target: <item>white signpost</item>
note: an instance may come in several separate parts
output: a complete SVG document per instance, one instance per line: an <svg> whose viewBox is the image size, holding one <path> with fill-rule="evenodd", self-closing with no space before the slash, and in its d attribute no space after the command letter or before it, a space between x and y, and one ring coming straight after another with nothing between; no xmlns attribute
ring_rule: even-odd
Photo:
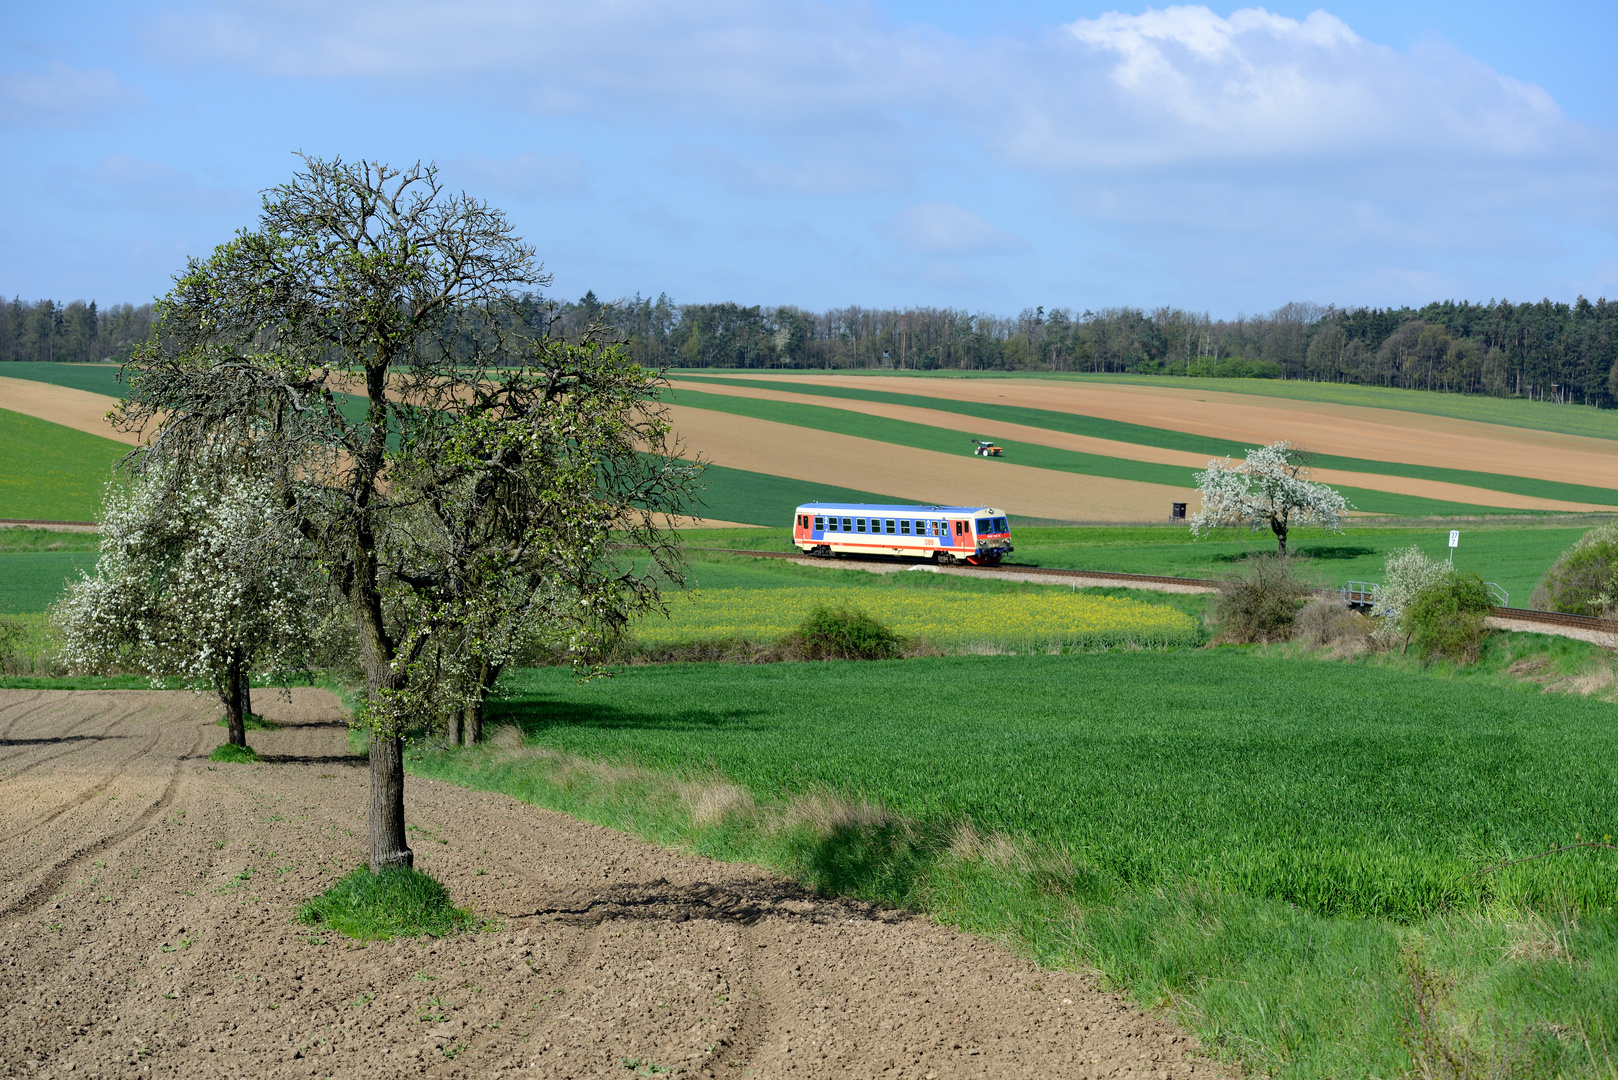
<svg viewBox="0 0 1618 1080"><path fill-rule="evenodd" d="M1453 566L1453 557L1454 551L1458 546L1460 534L1460 530L1451 530L1449 534L1449 562Z"/></svg>

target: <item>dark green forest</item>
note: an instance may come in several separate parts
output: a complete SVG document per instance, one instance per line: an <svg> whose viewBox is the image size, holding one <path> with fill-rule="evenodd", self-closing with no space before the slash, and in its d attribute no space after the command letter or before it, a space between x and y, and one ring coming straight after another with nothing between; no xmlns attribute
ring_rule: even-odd
<svg viewBox="0 0 1618 1080"><path fill-rule="evenodd" d="M1440 302L1420 308L1348 309L1293 302L1268 314L1224 319L1174 308L1084 310L1028 308L1013 318L946 308L885 309L850 307L817 313L794 307L744 306L732 303L677 305L665 295L605 303L591 293L554 311L565 333L575 333L597 320L616 326L638 358L655 365L698 367L868 368L1099 372L1301 379L1552 400L1602 406L1618 405L1618 302L1578 300L1574 303Z"/></svg>
<svg viewBox="0 0 1618 1080"><path fill-rule="evenodd" d="M149 303L138 306L122 304L100 310L95 302L74 301L65 304L50 300L27 302L17 298L4 305L0 323L0 361L81 362L124 361L134 347L151 334L153 306Z"/></svg>
<svg viewBox="0 0 1618 1080"><path fill-rule="evenodd" d="M1618 302L1579 298L1574 303L1438 302L1419 308L1345 308L1293 302L1267 314L1223 319L1175 308L1083 310L1035 307L1011 317L947 308L836 308L819 313L792 306L745 306L733 303L678 304L666 295L603 301L592 292L571 303L530 295L518 300L522 322L569 337L600 323L614 328L637 359L653 366L768 368L892 368L906 370L1064 371L1299 379L1538 399L1608 407L1618 406ZM152 305L98 308L94 302L15 301L7 305L0 323L0 360L120 361L151 332Z"/></svg>

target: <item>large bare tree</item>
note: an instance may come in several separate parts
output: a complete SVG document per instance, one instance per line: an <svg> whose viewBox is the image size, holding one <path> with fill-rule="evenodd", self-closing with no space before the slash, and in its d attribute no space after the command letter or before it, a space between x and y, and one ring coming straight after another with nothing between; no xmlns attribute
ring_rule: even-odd
<svg viewBox="0 0 1618 1080"><path fill-rule="evenodd" d="M497 672L502 657L501 630L530 615L548 598L569 594L567 618L580 631L659 603L658 576L678 571L677 551L660 521L683 506L697 471L674 458L656 398L661 376L632 364L603 334L566 344L522 320L511 295L549 282L500 210L443 188L434 168L307 158L292 180L265 193L260 223L189 267L160 306L155 340L133 363L123 423L157 426L136 467L188 468L201 448L225 438L253 448L255 463L278 478L281 510L317 554L352 618L369 693L359 719L368 729L371 779L370 864L373 871L411 863L403 811L405 736L455 703L483 699L484 659ZM639 568L624 552L636 546L655 555ZM474 668L480 676L474 696L464 673Z"/></svg>

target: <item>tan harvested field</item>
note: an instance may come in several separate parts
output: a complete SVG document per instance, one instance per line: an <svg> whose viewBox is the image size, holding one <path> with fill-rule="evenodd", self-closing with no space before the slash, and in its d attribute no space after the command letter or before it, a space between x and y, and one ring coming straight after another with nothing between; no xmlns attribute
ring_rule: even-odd
<svg viewBox="0 0 1618 1080"><path fill-rule="evenodd" d="M1065 473L970 457L964 458L840 434L808 433L801 427L674 405L670 409L674 430L693 448L718 465L947 505L994 505L1016 515L1061 520L1096 522L1134 522L1167 519L1172 501L1198 503L1193 489Z"/></svg>
<svg viewBox="0 0 1618 1080"><path fill-rule="evenodd" d="M1257 397L1214 390L1111 384L1081 384L1032 379L958 379L804 374L724 373L728 376L755 379L765 386L799 381L967 401L980 401L1068 412L1237 441L1253 446L1284 438L1319 453L1487 472L1618 488L1618 442L1384 409Z"/></svg>
<svg viewBox="0 0 1618 1080"><path fill-rule="evenodd" d="M408 783L408 813L420 865L441 878L459 900L496 922L481 933L363 945L293 923L296 906L361 860L368 784L363 760L350 756L338 701L324 691L296 690L290 703L263 691L256 705L283 728L251 735L266 765L214 765L204 756L220 739L216 705L180 691L65 692L0 690L0 796L9 825L0 844L0 908L6 943L0 962L0 1074L33 1077L626 1077L664 1069L670 1077L1187 1077L1215 1075L1187 1037L1073 974L1042 971L994 945L902 913L815 896L761 870L674 853L504 797L421 780Z"/></svg>
<svg viewBox="0 0 1618 1080"><path fill-rule="evenodd" d="M848 411L961 432L966 437L983 437L986 431L998 438L1117 458L1202 469L1208 464L1208 456L1021 425L980 420L954 413L920 407L817 396L768 387L750 388L677 380L672 385L713 394L771 400L844 409ZM1460 484L1332 469L1312 469L1312 478L1337 486L1352 486L1458 503L1516 509L1556 511L1610 511L1611 507L1514 494Z"/></svg>
<svg viewBox="0 0 1618 1080"><path fill-rule="evenodd" d="M140 443L139 434L114 429L105 419L107 412L121 404L118 398L32 380L0 376L0 408L34 417L80 431L132 445Z"/></svg>

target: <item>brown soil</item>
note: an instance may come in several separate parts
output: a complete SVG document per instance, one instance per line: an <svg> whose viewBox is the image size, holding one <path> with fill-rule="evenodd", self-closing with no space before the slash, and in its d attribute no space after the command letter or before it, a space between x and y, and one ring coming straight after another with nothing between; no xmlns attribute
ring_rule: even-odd
<svg viewBox="0 0 1618 1080"><path fill-rule="evenodd" d="M1193 1076L1217 1071L1188 1057L1193 1041L1076 975L1041 971L994 945L905 914L814 896L761 870L673 853L493 794L412 779L407 804L419 863L494 925L481 934L364 945L293 923L296 906L363 859L367 772L349 752L340 709L331 694L301 689L288 701L263 691L255 705L283 728L249 734L266 765L216 765L205 758L222 737L212 701L184 693L0 691L0 796L9 825L0 844L0 907L6 944L0 955L0 1073L16 1076L524 1076L547 1077L678 1075L725 1077Z"/></svg>
<svg viewBox="0 0 1618 1080"><path fill-rule="evenodd" d="M763 376L748 374L766 385L796 381L888 391L956 400L981 401L1076 413L1238 441L1252 447L1284 438L1316 452L1384 461L1413 463L1618 488L1618 442L1384 409L1260 397L1212 390L1023 379L990 380L828 375Z"/></svg>
<svg viewBox="0 0 1618 1080"><path fill-rule="evenodd" d="M1016 515L1077 522L1135 522L1168 519L1172 501L1199 503L1194 489L1066 473L1017 465L1008 461L956 456L701 409L673 405L669 410L674 429L686 444L716 464L831 485L854 488L927 503L996 506ZM783 510L782 525L790 524L791 507Z"/></svg>
<svg viewBox="0 0 1618 1080"><path fill-rule="evenodd" d="M137 434L115 429L105 419L107 413L121 403L118 398L26 379L0 377L0 408L24 414L84 432L131 445L139 444L140 439Z"/></svg>
<svg viewBox="0 0 1618 1080"><path fill-rule="evenodd" d="M1201 469L1207 465L1208 456L1054 431L1036 427L979 420L942 410L799 394L784 390L719 385L697 381L676 382L672 385L720 395L787 401L838 408L853 412L956 430L968 437L982 437L987 430L993 437L1118 458ZM1534 497L1451 483L1331 469L1315 469L1311 474L1314 479L1337 486L1350 486L1460 503L1516 509L1559 511L1607 511L1610 507Z"/></svg>

